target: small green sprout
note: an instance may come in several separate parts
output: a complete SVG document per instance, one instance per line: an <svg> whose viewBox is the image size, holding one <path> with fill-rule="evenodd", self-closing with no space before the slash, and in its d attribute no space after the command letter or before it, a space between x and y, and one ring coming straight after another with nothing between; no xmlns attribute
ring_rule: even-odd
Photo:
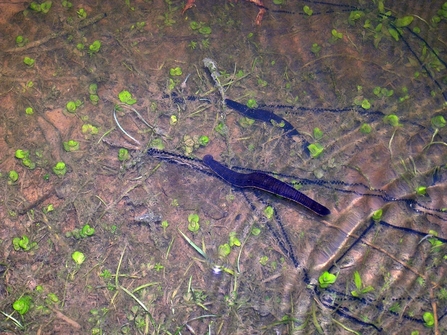
<svg viewBox="0 0 447 335"><path fill-rule="evenodd" d="M163 229L164 233L166 233L166 230L169 226L169 224L167 220L165 220L161 222L161 226Z"/></svg>
<svg viewBox="0 0 447 335"><path fill-rule="evenodd" d="M172 126L176 125L178 121L178 117L175 115L171 115L170 120L170 125Z"/></svg>
<svg viewBox="0 0 447 335"><path fill-rule="evenodd" d="M58 176L63 176L65 175L67 171L66 164L64 162L60 161L61 162L57 162L56 164L52 169L54 174L56 174Z"/></svg>
<svg viewBox="0 0 447 335"><path fill-rule="evenodd" d="M321 144L317 143L313 143L308 146L307 147L310 152L312 158L316 158L319 157L324 150L324 148Z"/></svg>
<svg viewBox="0 0 447 335"><path fill-rule="evenodd" d="M76 12L79 18L81 19L85 19L87 17L87 13L83 8L79 8L81 9L77 10L77 12Z"/></svg>
<svg viewBox="0 0 447 335"><path fill-rule="evenodd" d="M22 35L19 35L17 36L15 41L17 46L19 47L23 47L24 46L28 43L28 39L23 37Z"/></svg>
<svg viewBox="0 0 447 335"><path fill-rule="evenodd" d="M30 308L32 304L32 298L29 296L26 295L16 300L13 304L13 309L19 313L21 315L23 315L27 313Z"/></svg>
<svg viewBox="0 0 447 335"><path fill-rule="evenodd" d="M382 217L383 213L383 210L381 209L377 209L379 210L374 211L372 215L372 219L375 221L380 221Z"/></svg>
<svg viewBox="0 0 447 335"><path fill-rule="evenodd" d="M30 3L29 8L34 11L36 12L40 12L41 10L41 5L33 1L33 2Z"/></svg>
<svg viewBox="0 0 447 335"><path fill-rule="evenodd" d="M337 276L328 272L329 271L324 271L319 277L319 284L320 288L326 288L336 282Z"/></svg>
<svg viewBox="0 0 447 335"><path fill-rule="evenodd" d="M390 97L394 94L394 90L389 90L386 88L382 88L378 86L376 86L373 90L373 92L376 96L380 98L385 97Z"/></svg>
<svg viewBox="0 0 447 335"><path fill-rule="evenodd" d="M273 3L276 5L280 5L284 4L285 0L273 0Z"/></svg>
<svg viewBox="0 0 447 335"><path fill-rule="evenodd" d="M200 34L205 35L210 35L212 31L212 29L208 26L203 26L198 29L198 30Z"/></svg>
<svg viewBox="0 0 447 335"><path fill-rule="evenodd" d="M30 67L32 67L35 63L35 59L31 58L27 56L25 56L23 60L24 64Z"/></svg>
<svg viewBox="0 0 447 335"><path fill-rule="evenodd" d="M354 274L354 283L356 287L356 290L351 291L351 295L355 297L359 298L363 295L374 290L375 289L371 286L364 287L362 281L361 277L358 271L355 271Z"/></svg>
<svg viewBox="0 0 447 335"><path fill-rule="evenodd" d="M43 207L42 211L43 211L44 214L46 214L52 211L54 211L54 205L52 204L48 204L47 206Z"/></svg>
<svg viewBox="0 0 447 335"><path fill-rule="evenodd" d="M416 191L416 194L421 196L425 196L426 195L427 187L425 186L418 186L415 191Z"/></svg>
<svg viewBox="0 0 447 335"><path fill-rule="evenodd" d="M371 107L371 105L368 99L363 99L361 103L361 107L365 109L370 109Z"/></svg>
<svg viewBox="0 0 447 335"><path fill-rule="evenodd" d="M118 157L119 161L123 162L123 161L131 159L130 158L130 156L128 150L124 148L120 148L118 152Z"/></svg>
<svg viewBox="0 0 447 335"><path fill-rule="evenodd" d="M255 121L256 120L246 117L241 117L238 121L239 125L244 128L247 128L253 125Z"/></svg>
<svg viewBox="0 0 447 335"><path fill-rule="evenodd" d="M91 56L93 54L99 52L100 49L102 44L101 43L99 40L95 40L89 47L89 52Z"/></svg>
<svg viewBox="0 0 447 335"><path fill-rule="evenodd" d="M209 137L204 135L203 135L199 137L198 142L201 146L207 146L209 142Z"/></svg>
<svg viewBox="0 0 447 335"><path fill-rule="evenodd" d="M29 151L27 150L18 149L15 153L15 157L19 159L24 159L29 157Z"/></svg>
<svg viewBox="0 0 447 335"><path fill-rule="evenodd" d="M68 140L70 141L63 142L63 147L65 151L70 152L76 151L79 150L80 147L79 142L78 142L74 140Z"/></svg>
<svg viewBox="0 0 447 335"><path fill-rule="evenodd" d="M26 158L22 159L22 164L26 167L32 170L33 169L34 169L36 165L34 165L36 164L29 159L30 158Z"/></svg>
<svg viewBox="0 0 447 335"><path fill-rule="evenodd" d="M267 86L268 84L268 82L260 78L258 78L257 83L259 87L263 88Z"/></svg>
<svg viewBox="0 0 447 335"><path fill-rule="evenodd" d="M158 272L163 269L164 269L164 267L161 263L157 263L154 265L154 269Z"/></svg>
<svg viewBox="0 0 447 335"><path fill-rule="evenodd" d="M311 52L315 55L318 55L321 50L321 46L316 43L313 43L311 48Z"/></svg>
<svg viewBox="0 0 447 335"><path fill-rule="evenodd" d="M170 75L173 76L181 76L183 73L181 68L179 67L174 67L176 68L171 68L169 71Z"/></svg>
<svg viewBox="0 0 447 335"><path fill-rule="evenodd" d="M230 247L237 246L237 247L241 246L241 242L240 241L236 236L236 232L230 232L229 237L229 245Z"/></svg>
<svg viewBox="0 0 447 335"><path fill-rule="evenodd" d="M163 142L162 139L158 138L154 138L150 143L150 147L160 150L162 150L166 147L165 146Z"/></svg>
<svg viewBox="0 0 447 335"><path fill-rule="evenodd" d="M189 222L188 226L188 230L189 230L194 233L195 232L197 232L200 228L199 219L200 219L198 214L193 213L188 216L188 222Z"/></svg>
<svg viewBox="0 0 447 335"><path fill-rule="evenodd" d="M313 136L316 141L319 141L323 136L323 132L320 128L316 127L313 130Z"/></svg>
<svg viewBox="0 0 447 335"><path fill-rule="evenodd" d="M25 113L28 115L33 115L34 113L34 111L32 107L28 107L25 109Z"/></svg>
<svg viewBox="0 0 447 335"><path fill-rule="evenodd" d="M73 260L77 265L81 265L85 260L85 256L82 252L78 251L74 251L71 256Z"/></svg>
<svg viewBox="0 0 447 335"><path fill-rule="evenodd" d="M125 90L124 90L120 92L118 96L120 101L129 105L132 105L136 103L136 99L133 98L131 93L129 91Z"/></svg>
<svg viewBox="0 0 447 335"><path fill-rule="evenodd" d="M225 258L226 257L230 254L231 250L230 244L226 243L221 245L218 248L218 253L221 258Z"/></svg>
<svg viewBox="0 0 447 335"><path fill-rule="evenodd" d="M82 228L80 232L80 237L85 238L85 237L94 235L95 231L95 229L89 225L87 224L85 224Z"/></svg>
<svg viewBox="0 0 447 335"><path fill-rule="evenodd" d="M199 28L203 25L201 24L196 21L191 21L190 23L190 27L192 30L196 30L201 29Z"/></svg>
<svg viewBox="0 0 447 335"><path fill-rule="evenodd" d="M360 128L360 132L365 135L368 134L372 131L372 127L369 124L363 123Z"/></svg>
<svg viewBox="0 0 447 335"><path fill-rule="evenodd" d="M247 107L253 109L253 108L257 108L258 106L256 99L248 99L247 102Z"/></svg>
<svg viewBox="0 0 447 335"><path fill-rule="evenodd" d="M265 266L267 263L269 259L269 257L267 256L262 256L259 261L261 265Z"/></svg>
<svg viewBox="0 0 447 335"><path fill-rule="evenodd" d="M47 299L44 300L49 304L54 304L59 302L60 301L57 295L53 293L48 293L47 295Z"/></svg>
<svg viewBox="0 0 447 335"><path fill-rule="evenodd" d="M313 10L308 6L306 4L303 8L304 13L308 15L309 16L311 16L313 14Z"/></svg>
<svg viewBox="0 0 447 335"><path fill-rule="evenodd" d="M97 94L97 84L95 83L93 83L89 85L89 94Z"/></svg>
<svg viewBox="0 0 447 335"><path fill-rule="evenodd" d="M224 122L219 122L214 129L217 133L223 136L225 136L225 133L226 135L228 129L227 128Z"/></svg>
<svg viewBox="0 0 447 335"><path fill-rule="evenodd" d="M394 25L399 28L404 27L405 27L411 24L414 18L412 17L414 16L404 16L406 17L399 18L395 20Z"/></svg>
<svg viewBox="0 0 447 335"><path fill-rule="evenodd" d="M261 229L259 227L255 226L251 229L251 234L255 236L257 236L261 233Z"/></svg>
<svg viewBox="0 0 447 335"><path fill-rule="evenodd" d="M20 250L24 251L28 251L36 247L37 246L37 242L30 242L29 237L25 235L23 235L22 238L17 237L13 238L13 240L12 242L14 250L18 251Z"/></svg>
<svg viewBox="0 0 447 335"><path fill-rule="evenodd" d="M447 122L446 122L445 118L441 115L437 115L431 119L431 123L433 127L433 128L437 129L445 127Z"/></svg>
<svg viewBox="0 0 447 335"><path fill-rule="evenodd" d="M263 212L265 216L268 220L271 220L273 218L274 214L274 210L272 206L267 206L264 210Z"/></svg>
<svg viewBox="0 0 447 335"><path fill-rule="evenodd" d="M100 99L98 95L94 94L90 94L89 97L90 100L93 105L97 105Z"/></svg>
<svg viewBox="0 0 447 335"><path fill-rule="evenodd" d="M343 38L343 34L342 33L337 31L336 29L332 29L331 33L332 37L331 36L331 41L335 42L340 39Z"/></svg>
<svg viewBox="0 0 447 335"><path fill-rule="evenodd" d="M348 19L348 23L351 25L354 25L356 21L362 18L365 14L364 12L360 11L351 11Z"/></svg>
<svg viewBox="0 0 447 335"><path fill-rule="evenodd" d="M97 134L99 130L98 129L97 127L90 124L84 124L82 127L81 131L85 134L89 134L93 135Z"/></svg>
<svg viewBox="0 0 447 335"><path fill-rule="evenodd" d="M84 50L85 49L85 45L82 43L77 43L76 45L76 49L80 51Z"/></svg>
<svg viewBox="0 0 447 335"><path fill-rule="evenodd" d="M17 181L19 177L18 173L14 170L10 170L12 171L9 171L8 178L9 179L8 182L10 184L17 182Z"/></svg>
<svg viewBox="0 0 447 335"><path fill-rule="evenodd" d="M40 4L42 5L40 5L42 13L46 14L47 13L48 13L51 8L52 4L52 1L46 1L42 3Z"/></svg>
<svg viewBox="0 0 447 335"><path fill-rule="evenodd" d="M73 5L70 1L64 0L62 2L62 6L68 9L72 7Z"/></svg>
<svg viewBox="0 0 447 335"><path fill-rule="evenodd" d="M430 312L425 312L423 315L424 325L429 328L433 327L435 323L435 320L433 314Z"/></svg>
<svg viewBox="0 0 447 335"><path fill-rule="evenodd" d="M73 113L76 111L77 107L76 103L74 101L70 101L66 104L66 108L68 112Z"/></svg>
<svg viewBox="0 0 447 335"><path fill-rule="evenodd" d="M397 115L393 114L388 114L390 115L386 115L383 119L383 122L390 125L394 127L397 127L401 125L399 122L399 117Z"/></svg>

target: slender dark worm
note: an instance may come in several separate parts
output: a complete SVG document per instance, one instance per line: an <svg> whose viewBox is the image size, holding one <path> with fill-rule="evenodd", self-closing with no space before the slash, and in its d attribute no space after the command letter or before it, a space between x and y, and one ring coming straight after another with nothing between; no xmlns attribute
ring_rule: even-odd
<svg viewBox="0 0 447 335"><path fill-rule="evenodd" d="M330 210L297 190L289 185L273 177L263 173L256 172L245 174L236 172L215 161L211 155L205 155L202 162L221 178L228 183L236 187L245 188L256 188L280 196L298 203L321 216L325 216L330 214Z"/></svg>

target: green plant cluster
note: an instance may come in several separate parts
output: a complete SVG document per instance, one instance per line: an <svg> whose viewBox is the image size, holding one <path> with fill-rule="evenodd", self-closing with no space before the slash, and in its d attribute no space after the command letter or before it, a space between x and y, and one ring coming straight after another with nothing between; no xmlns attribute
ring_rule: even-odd
<svg viewBox="0 0 447 335"><path fill-rule="evenodd" d="M212 31L212 29L207 25L203 22L191 21L190 24L190 28L194 31L196 31L203 35L210 35Z"/></svg>
<svg viewBox="0 0 447 335"><path fill-rule="evenodd" d="M23 37L25 36L19 35L18 35L15 40L17 47L23 47L29 42L28 38Z"/></svg>
<svg viewBox="0 0 447 335"><path fill-rule="evenodd" d="M123 148L120 148L118 152L118 160L122 162L123 162L130 159L130 155L127 149Z"/></svg>
<svg viewBox="0 0 447 335"><path fill-rule="evenodd" d="M132 94L128 91L126 90L124 90L120 92L118 96L119 100L123 103L127 103L125 104L131 105L135 104L137 101L137 100L133 98Z"/></svg>
<svg viewBox="0 0 447 335"><path fill-rule="evenodd" d="M30 240L28 236L24 235L20 238L20 237L14 237L12 243L14 250L19 251L29 251L34 248L37 247L37 242L30 242Z"/></svg>
<svg viewBox="0 0 447 335"><path fill-rule="evenodd" d="M30 3L29 8L30 9L33 11L37 12L41 12L45 14L48 13L52 6L52 1L46 1L40 4L34 1Z"/></svg>
<svg viewBox="0 0 447 335"><path fill-rule="evenodd" d="M78 142L74 140L68 140L70 141L63 142L63 147L65 151L70 152L76 151L79 150L80 147L79 142Z"/></svg>
<svg viewBox="0 0 447 335"><path fill-rule="evenodd" d="M35 59L31 58L27 56L25 56L23 60L24 64L30 67L34 66L35 62Z"/></svg>
<svg viewBox="0 0 447 335"><path fill-rule="evenodd" d="M435 26L436 25L444 19L445 20L447 20L447 2L446 2L442 4L442 6L437 11L437 15L434 15L432 18L432 22Z"/></svg>
<svg viewBox="0 0 447 335"><path fill-rule="evenodd" d="M67 170L66 164L64 162L60 161L55 164L52 169L54 174L55 174L60 177L64 176L66 174Z"/></svg>
<svg viewBox="0 0 447 335"><path fill-rule="evenodd" d="M192 135L194 136L188 135L184 135L183 138L183 148L186 155L189 155L194 151L201 147L207 146L210 140L208 136L204 135L198 136L200 135Z"/></svg>
<svg viewBox="0 0 447 335"><path fill-rule="evenodd" d="M76 101L71 101L67 102L66 106L66 110L70 113L74 113L77 109L77 108L81 106L82 104L81 100L74 100Z"/></svg>
<svg viewBox="0 0 447 335"><path fill-rule="evenodd" d="M355 297L360 298L365 294L370 292L374 290L375 289L371 286L364 286L360 275L358 271L355 271L354 274L354 282L356 289L352 291L351 290L351 295Z"/></svg>
<svg viewBox="0 0 447 335"><path fill-rule="evenodd" d="M97 84L93 83L89 85L89 96L90 100L93 105L97 105L100 99L97 93Z"/></svg>
<svg viewBox="0 0 447 335"><path fill-rule="evenodd" d="M79 240L80 239L81 239L92 236L95 234L95 229L88 224L85 224L81 229L75 228L74 230L67 232L66 232L65 236L68 238L72 237Z"/></svg>
<svg viewBox="0 0 447 335"><path fill-rule="evenodd" d="M15 153L15 157L20 160L21 160L22 165L32 170L33 169L37 166L36 165L29 157L29 151L27 150L18 149Z"/></svg>
<svg viewBox="0 0 447 335"><path fill-rule="evenodd" d="M389 90L386 88L382 88L378 86L376 86L373 90L373 92L376 96L380 98L385 97L390 97L394 94L394 90Z"/></svg>
<svg viewBox="0 0 447 335"><path fill-rule="evenodd" d="M77 13L76 11L78 17L82 20L87 18L87 11L86 13L85 9L81 8L78 11L77 9Z"/></svg>
<svg viewBox="0 0 447 335"><path fill-rule="evenodd" d="M188 222L189 222L188 226L188 230L194 233L198 231L200 228L199 219L200 221L199 215L195 213L193 213L188 216Z"/></svg>
<svg viewBox="0 0 447 335"><path fill-rule="evenodd" d="M99 130L97 127L87 123L87 124L82 125L82 126L81 130L83 134L91 135L95 135L98 134Z"/></svg>
<svg viewBox="0 0 447 335"><path fill-rule="evenodd" d="M181 68L177 66L178 67L171 68L169 71L170 76L181 76L183 73Z"/></svg>
<svg viewBox="0 0 447 335"><path fill-rule="evenodd" d="M324 271L319 277L319 287L324 289L335 283L336 279L337 279L337 275L332 274L327 271Z"/></svg>
<svg viewBox="0 0 447 335"><path fill-rule="evenodd" d="M8 184L13 184L17 181L19 177L18 173L14 170L10 170L12 171L9 171L8 178Z"/></svg>
<svg viewBox="0 0 447 335"><path fill-rule="evenodd" d="M81 265L85 260L86 259L85 254L79 251L74 251L71 256L73 260L77 265Z"/></svg>
<svg viewBox="0 0 447 335"><path fill-rule="evenodd" d="M239 239L237 238L236 233L237 232L230 232L229 237L229 242L227 243L221 244L218 248L218 253L221 258L225 258L226 257L230 254L231 250L231 248L236 247L240 247L241 245L241 243Z"/></svg>
<svg viewBox="0 0 447 335"><path fill-rule="evenodd" d="M315 141L315 142L307 146L308 149L312 158L316 158L320 156L323 152L324 151L324 147L319 142L323 137L323 132L317 127L313 129L313 137Z"/></svg>
<svg viewBox="0 0 447 335"><path fill-rule="evenodd" d="M25 295L20 298L16 300L13 304L13 309L19 313L21 315L23 315L27 313L31 307L33 301L31 296Z"/></svg>
<svg viewBox="0 0 447 335"><path fill-rule="evenodd" d="M101 43L99 40L95 40L89 47L89 49L88 53L91 55L92 55L99 52L100 49L102 44Z"/></svg>

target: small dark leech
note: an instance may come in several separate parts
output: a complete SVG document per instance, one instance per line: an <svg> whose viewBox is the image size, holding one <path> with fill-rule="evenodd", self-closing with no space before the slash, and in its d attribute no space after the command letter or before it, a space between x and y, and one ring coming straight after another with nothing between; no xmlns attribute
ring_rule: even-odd
<svg viewBox="0 0 447 335"><path fill-rule="evenodd" d="M215 161L211 155L205 155L202 162L222 179L233 186L243 188L254 188L262 190L282 197L293 201L307 208L321 216L325 216L330 214L330 210L324 206L300 192L291 186L273 177L263 173L255 172L246 174L238 173Z"/></svg>
<svg viewBox="0 0 447 335"><path fill-rule="evenodd" d="M304 137L304 136L297 131L290 122L270 111L262 109L256 108L250 108L247 106L230 99L224 99L225 105L236 111L242 115L249 118L265 122L271 125L273 120L278 124L283 124L282 128L285 132L285 134L289 137L297 136L301 138L303 142L302 145L303 150L310 156L310 152L308 148L310 144Z"/></svg>

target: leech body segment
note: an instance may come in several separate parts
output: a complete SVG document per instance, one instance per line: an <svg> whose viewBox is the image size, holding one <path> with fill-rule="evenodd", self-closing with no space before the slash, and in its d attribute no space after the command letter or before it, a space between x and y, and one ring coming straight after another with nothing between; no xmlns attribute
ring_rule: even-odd
<svg viewBox="0 0 447 335"><path fill-rule="evenodd" d="M325 216L330 214L330 210L324 206L300 192L291 186L267 174L256 172L245 174L236 172L230 169L213 159L212 155L205 155L203 158L203 163L222 179L233 186L243 188L255 188L277 195L295 202L307 208L321 216Z"/></svg>

